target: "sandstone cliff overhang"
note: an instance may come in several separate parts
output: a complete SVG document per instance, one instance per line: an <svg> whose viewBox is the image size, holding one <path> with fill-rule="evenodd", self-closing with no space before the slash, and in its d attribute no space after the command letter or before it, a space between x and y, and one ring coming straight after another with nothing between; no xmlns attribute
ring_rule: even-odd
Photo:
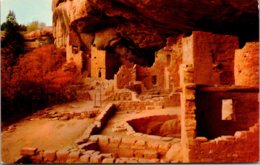
<svg viewBox="0 0 260 165"><path fill-rule="evenodd" d="M166 38L172 36L183 33L189 34L193 31L209 31L215 33L234 35L239 37L242 42L256 40L258 39L258 31L259 27L258 22L258 4L257 0L210 0L212 1L199 0L119 0L53 0L52 8L53 14L54 37L58 46L64 46L68 35L71 30L77 33L83 44L87 47L94 43L100 49L106 49L110 47L114 47L120 43L129 49L136 51L132 53L141 56L144 54L154 54L154 51L165 46Z"/></svg>

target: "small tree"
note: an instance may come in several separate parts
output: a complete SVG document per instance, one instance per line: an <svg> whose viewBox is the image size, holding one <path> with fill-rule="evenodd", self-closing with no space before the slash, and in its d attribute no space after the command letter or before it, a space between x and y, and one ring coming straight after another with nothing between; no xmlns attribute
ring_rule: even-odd
<svg viewBox="0 0 260 165"><path fill-rule="evenodd" d="M13 11L9 11L9 12L6 18L6 22L2 24L1 29L5 31L5 35L3 39L2 41L1 39L1 44L3 48L7 48L10 55L12 55L14 62L13 60L13 64L19 56L21 54L24 52L24 39L22 35L21 35L19 31L21 30L20 25L17 23L15 14Z"/></svg>
<svg viewBox="0 0 260 165"><path fill-rule="evenodd" d="M28 32L33 31L46 27L46 24L42 22L36 21L34 21L30 23L27 25L27 31L30 31Z"/></svg>

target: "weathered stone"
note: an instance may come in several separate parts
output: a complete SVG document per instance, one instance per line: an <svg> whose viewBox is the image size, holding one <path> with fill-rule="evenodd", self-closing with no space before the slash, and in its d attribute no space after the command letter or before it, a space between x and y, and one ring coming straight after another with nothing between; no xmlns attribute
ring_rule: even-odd
<svg viewBox="0 0 260 165"><path fill-rule="evenodd" d="M143 158L144 156L144 154L145 150L143 149L137 149L135 150L134 151L134 156L139 158Z"/></svg>
<svg viewBox="0 0 260 165"><path fill-rule="evenodd" d="M150 150L145 150L144 153L144 158L150 159L154 159L158 158L158 153L156 151Z"/></svg>
<svg viewBox="0 0 260 165"><path fill-rule="evenodd" d="M44 157L44 161L51 162L55 161L56 157L56 151L54 150L46 150L46 152L45 150L43 155Z"/></svg>
<svg viewBox="0 0 260 165"><path fill-rule="evenodd" d="M96 142L86 142L88 143L84 143L80 145L79 146L80 149L89 150L98 150L98 146Z"/></svg>
<svg viewBox="0 0 260 165"><path fill-rule="evenodd" d="M171 147L170 143L160 143L158 148L158 152L161 154L165 154L170 148Z"/></svg>
<svg viewBox="0 0 260 165"><path fill-rule="evenodd" d="M104 158L111 158L116 157L116 154L114 153L101 153L103 154L99 154Z"/></svg>
<svg viewBox="0 0 260 165"><path fill-rule="evenodd" d="M100 155L91 155L90 159L90 163L101 163L102 161L102 156Z"/></svg>
<svg viewBox="0 0 260 165"><path fill-rule="evenodd" d="M133 157L134 153L134 151L132 149L128 148L120 148L119 147L118 152L119 157Z"/></svg>
<svg viewBox="0 0 260 165"><path fill-rule="evenodd" d="M60 150L56 152L57 159L59 163L65 163L68 158L69 154L69 151L65 150Z"/></svg>
<svg viewBox="0 0 260 165"><path fill-rule="evenodd" d="M84 154L91 155L97 152L94 150L88 150L82 153Z"/></svg>
<svg viewBox="0 0 260 165"><path fill-rule="evenodd" d="M145 149L146 145L146 141L142 140L137 140L135 144L133 145L132 146L133 149Z"/></svg>
<svg viewBox="0 0 260 165"><path fill-rule="evenodd" d="M99 146L104 146L108 145L109 141L108 142L109 138L106 136L101 136L103 135L99 136L99 138L98 142Z"/></svg>
<svg viewBox="0 0 260 165"><path fill-rule="evenodd" d="M110 145L112 145L118 147L122 140L122 138L120 137L110 137Z"/></svg>
<svg viewBox="0 0 260 165"><path fill-rule="evenodd" d="M43 162L43 158L44 150L40 150L42 151L37 151L35 155L30 156L30 159L33 161L31 162L37 163L38 163L38 164Z"/></svg>
<svg viewBox="0 0 260 165"><path fill-rule="evenodd" d="M200 142L205 142L209 140L205 137L197 137L196 136L195 141Z"/></svg>
<svg viewBox="0 0 260 165"><path fill-rule="evenodd" d="M159 159L149 159L143 158L139 158L138 161L140 163L159 163Z"/></svg>
<svg viewBox="0 0 260 165"><path fill-rule="evenodd" d="M99 138L99 136L97 135L91 135L88 140L92 142L98 142Z"/></svg>
<svg viewBox="0 0 260 165"><path fill-rule="evenodd" d="M176 161L180 160L182 155L181 154L181 145L178 143L171 146L171 147L167 152L165 158L167 161Z"/></svg>
<svg viewBox="0 0 260 165"><path fill-rule="evenodd" d="M165 141L169 141L173 140L173 137L162 137L161 140Z"/></svg>
<svg viewBox="0 0 260 165"><path fill-rule="evenodd" d="M115 158L104 158L102 162L103 163L107 163L111 164L115 162Z"/></svg>
<svg viewBox="0 0 260 165"><path fill-rule="evenodd" d="M90 161L90 155L88 154L83 154L85 155L81 155L80 158L80 162L85 163L89 163Z"/></svg>
<svg viewBox="0 0 260 165"><path fill-rule="evenodd" d="M115 163L127 163L128 159L129 158L117 158L115 161Z"/></svg>
<svg viewBox="0 0 260 165"><path fill-rule="evenodd" d="M25 156L30 156L35 155L38 149L37 148L29 147L25 147L20 150L20 155Z"/></svg>
<svg viewBox="0 0 260 165"><path fill-rule="evenodd" d="M78 151L73 151L75 152L70 152L69 156L68 157L69 159L73 161L73 162L78 160L80 155L80 152Z"/></svg>
<svg viewBox="0 0 260 165"><path fill-rule="evenodd" d="M147 147L150 149L157 150L159 146L160 143L158 142L153 142L149 141L148 143L147 141Z"/></svg>
<svg viewBox="0 0 260 165"><path fill-rule="evenodd" d="M134 145L136 141L135 139L127 138L122 138L122 141L120 145L118 146L121 148L132 148L130 146Z"/></svg>

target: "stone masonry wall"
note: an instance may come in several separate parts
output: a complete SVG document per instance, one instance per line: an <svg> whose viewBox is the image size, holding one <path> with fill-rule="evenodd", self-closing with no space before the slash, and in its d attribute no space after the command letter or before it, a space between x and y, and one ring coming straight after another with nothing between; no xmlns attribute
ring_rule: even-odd
<svg viewBox="0 0 260 165"><path fill-rule="evenodd" d="M151 84L154 86L151 88L160 89L158 90L163 90L167 88L166 85L165 68L167 66L167 62L161 61L157 60L159 61L155 61L154 65L151 68L151 75L149 76L155 76L156 78L156 84ZM154 81L153 79L152 81Z"/></svg>
<svg viewBox="0 0 260 165"><path fill-rule="evenodd" d="M181 98L181 106L182 110L181 117L181 141L183 158L183 162L200 163L202 162L207 163L217 163L246 162L255 162L259 161L259 126L258 121L259 120L255 119L252 121L257 122L254 126L249 127L249 130L245 131L236 131L233 136L221 136L213 140L209 140L204 137L197 137L197 122L199 122L195 120L195 112L197 108L195 102L195 92L196 86L193 82L194 71L192 65L180 65L180 74L182 90L183 92ZM247 112L240 116L247 117L248 113ZM254 114L255 118L258 118L258 114ZM246 120L244 124L248 124ZM244 108L241 109L243 112ZM243 122L240 123L243 124Z"/></svg>
<svg viewBox="0 0 260 165"><path fill-rule="evenodd" d="M235 132L234 136L222 136L212 140L208 140L204 137L199 137L195 138L194 143L190 149L190 162L196 163L200 163L204 162L209 163L246 163L251 162L249 163L254 163L259 161L259 124L255 124L255 125L250 127L248 131L239 131Z"/></svg>
<svg viewBox="0 0 260 165"><path fill-rule="evenodd" d="M197 136L204 136L210 139L218 137L222 135L233 135L236 131L241 130L245 130L254 124L259 120L259 107L258 96L259 92L258 88L226 87L200 87L198 86L196 90L196 109L197 131ZM231 113L229 119L223 118L222 116L226 109L222 106L224 105L223 100L228 100L226 99L232 100L232 109L233 113Z"/></svg>
<svg viewBox="0 0 260 165"><path fill-rule="evenodd" d="M124 65L122 66L121 66L119 70L115 76L116 89L118 89L127 88L130 84L132 82L136 81L136 65L132 67L128 67Z"/></svg>
<svg viewBox="0 0 260 165"><path fill-rule="evenodd" d="M182 49L182 42L181 37L183 36L180 36L176 42L176 43L172 45L171 59L170 66L169 65L168 69L170 73L170 88L173 89L174 89L180 86L180 82L179 67L181 65L182 61L182 54L183 56Z"/></svg>
<svg viewBox="0 0 260 165"><path fill-rule="evenodd" d="M232 36L195 31L190 37L184 38L182 43L183 45L183 60L184 64L194 64L194 79L196 84L215 84L230 85L234 84L234 55L235 51L238 47L238 38L233 36Z"/></svg>
<svg viewBox="0 0 260 165"><path fill-rule="evenodd" d="M235 55L235 64L234 68L235 76L235 85L246 86L258 86L259 84L259 42L249 42L251 43L246 43L246 45L241 49L236 50Z"/></svg>
<svg viewBox="0 0 260 165"><path fill-rule="evenodd" d="M146 89L154 89L163 90L167 88L168 88L169 85L166 84L166 79L165 68L167 65L167 60L166 60L160 55L155 61L152 67L148 68L148 67L137 66L136 69L136 79L137 81L141 81ZM162 52L167 54L164 56L168 55L169 52L165 51Z"/></svg>
<svg viewBox="0 0 260 165"><path fill-rule="evenodd" d="M195 86L193 77L194 73L194 70L192 65L186 65L182 64L180 67L180 76L182 89L181 100L181 141L183 156L183 162L191 162L189 159L190 155L189 150L190 146L193 142L193 140L196 136L196 130L195 109L196 109L195 102L195 90L196 84Z"/></svg>
<svg viewBox="0 0 260 165"><path fill-rule="evenodd" d="M171 147L171 143L170 142L166 142L156 141L156 138L154 142L142 140L135 138L120 137L112 136L98 135L94 135L90 137L89 141L92 142L98 142L99 150L103 153L114 153L118 155L120 157L135 157L153 159L158 159L164 156L170 148ZM157 140L158 140L162 137L156 136ZM135 134L139 136L141 135L139 134Z"/></svg>
<svg viewBox="0 0 260 165"><path fill-rule="evenodd" d="M131 111L129 110L134 111L132 110L136 111L151 110L156 109L160 109L164 108L163 100L158 101L154 101L150 100L152 101L121 101L116 104L117 109L120 111Z"/></svg>

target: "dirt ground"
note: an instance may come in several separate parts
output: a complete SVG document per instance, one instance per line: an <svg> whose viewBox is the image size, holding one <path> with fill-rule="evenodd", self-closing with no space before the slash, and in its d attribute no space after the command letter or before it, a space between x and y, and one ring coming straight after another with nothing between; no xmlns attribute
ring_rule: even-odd
<svg viewBox="0 0 260 165"><path fill-rule="evenodd" d="M54 106L38 112L14 124L7 129L2 130L2 162L7 163L11 163L17 160L20 154L20 149L24 147L36 147L40 149L49 150L59 150L74 145L75 140L80 137L90 124L94 122L94 118L77 119L63 120L59 120L51 118L41 118L40 114L48 113L53 112L75 112L79 113L94 109L93 108L93 101L77 101L73 102ZM180 114L180 107L168 107L167 108L158 110L145 110L136 114L134 111L126 112L122 112L118 111L109 121L105 129L100 133L106 135L121 136L126 137L124 136L132 137L124 132L115 132L111 130L118 124L124 122L129 119L142 117L147 116ZM102 109L106 106L107 102L104 102ZM178 142L179 142L179 139L172 139Z"/></svg>
<svg viewBox="0 0 260 165"><path fill-rule="evenodd" d="M89 118L83 119L74 119L62 121L62 120L43 119L39 118L35 115L32 116L10 126L8 130L2 131L2 149L1 156L2 154L1 162L7 163L11 163L15 161L19 156L20 149L24 147L38 147L39 149L50 150L56 150L64 148L73 145L75 140L81 136L85 130L94 120ZM70 112L72 111L77 112L87 111L87 110L92 108L92 102L75 102L71 103L60 105L50 108L50 111L61 111L59 110Z"/></svg>

